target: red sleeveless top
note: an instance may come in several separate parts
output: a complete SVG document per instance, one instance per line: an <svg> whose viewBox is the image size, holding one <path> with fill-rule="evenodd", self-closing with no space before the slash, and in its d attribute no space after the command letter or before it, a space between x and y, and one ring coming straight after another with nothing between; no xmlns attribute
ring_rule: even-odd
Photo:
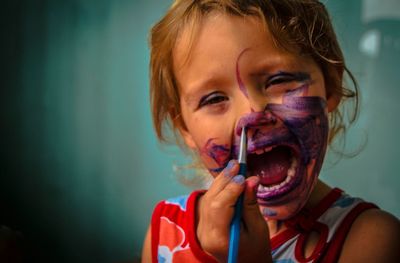
<svg viewBox="0 0 400 263"><path fill-rule="evenodd" d="M367 209L376 208L375 204L367 203L360 199L351 197L345 194L339 189L335 188L315 207L309 210L304 209L296 216L283 222L288 228L271 239L271 251L274 262L337 262L346 236L357 216ZM188 195L161 201L156 207L152 216L151 224L152 262L172 262L176 263L207 262L217 262L214 258L203 251L196 238L195 220L196 202L198 198L205 191L196 191ZM303 255L304 247L309 234L315 231L319 233L319 240L312 254L306 259Z"/></svg>

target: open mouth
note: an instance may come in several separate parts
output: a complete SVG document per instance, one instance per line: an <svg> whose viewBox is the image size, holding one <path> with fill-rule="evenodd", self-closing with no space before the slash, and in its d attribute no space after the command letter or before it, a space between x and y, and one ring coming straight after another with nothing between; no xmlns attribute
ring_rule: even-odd
<svg viewBox="0 0 400 263"><path fill-rule="evenodd" d="M279 197L293 190L299 184L298 168L299 160L300 160L298 151L293 147L285 145L277 145L255 150L254 152L248 154L247 161L248 173L252 176L258 176L260 179L260 183L257 194L257 198L267 201L270 199Z"/></svg>

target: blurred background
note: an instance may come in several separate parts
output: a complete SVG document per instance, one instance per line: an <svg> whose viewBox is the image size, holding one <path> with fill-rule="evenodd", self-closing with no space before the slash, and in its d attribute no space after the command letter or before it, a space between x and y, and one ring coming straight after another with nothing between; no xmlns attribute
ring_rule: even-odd
<svg viewBox="0 0 400 263"><path fill-rule="evenodd" d="M0 54L1 77L0 82L0 224L17 233L31 262L133 262L140 257L142 242L154 205L161 199L187 193L191 190L180 185L173 170L173 164L187 162L177 147L159 146L152 129L149 102L148 64L149 60L148 31L167 9L171 1L159 0L3 0L0 11L1 31ZM398 137L400 105L399 75L400 47L400 0L371 0L325 1L331 15L350 68L358 79L361 92L361 116L347 135L346 148L350 152L364 145L363 151L352 159L342 158L339 163L334 155L329 155L321 176L327 181L355 195L375 203L400 218L400 178L397 171L396 160L400 154Z"/></svg>

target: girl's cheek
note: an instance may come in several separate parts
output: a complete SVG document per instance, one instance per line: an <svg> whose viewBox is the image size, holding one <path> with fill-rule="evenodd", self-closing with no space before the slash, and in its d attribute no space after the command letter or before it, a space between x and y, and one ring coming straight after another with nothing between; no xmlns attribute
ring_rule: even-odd
<svg viewBox="0 0 400 263"><path fill-rule="evenodd" d="M227 143L222 143L216 138L209 138L200 149L200 155L204 164L211 172L218 173L224 169L230 161L231 157L231 145Z"/></svg>

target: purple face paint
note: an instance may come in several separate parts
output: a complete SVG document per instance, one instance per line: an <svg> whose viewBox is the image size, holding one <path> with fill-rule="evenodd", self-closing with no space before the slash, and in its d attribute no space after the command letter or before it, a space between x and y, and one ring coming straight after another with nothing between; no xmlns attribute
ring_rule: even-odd
<svg viewBox="0 0 400 263"><path fill-rule="evenodd" d="M268 104L263 112L251 113L241 118L236 129L236 134L245 125L248 130L248 167L250 175L258 175L262 181L258 189L257 196L262 211L272 211L276 213L267 213L266 217L276 219L286 219L296 214L306 203L313 189L322 165L327 144L328 128L328 122L326 110L326 101L320 97L307 97L308 83L289 91L283 97L282 104Z"/></svg>
<svg viewBox="0 0 400 263"><path fill-rule="evenodd" d="M282 220L292 217L305 205L316 183L322 164L327 146L328 124L326 109L326 102L323 98L315 96L309 96L309 88L312 83L310 74L301 72L278 72L268 77L266 90L271 87L278 90L282 87L282 103L268 104L262 112L255 112L252 108L250 113L240 119L235 130L232 146L225 144L218 144L216 138L209 139L200 152L215 162L217 168L208 168L212 172L219 172L224 169L230 160L237 157L240 134L243 126L247 128L248 144L248 169L249 175L256 175L260 177L260 185L257 191L257 196L261 211L266 218ZM240 75L239 66L240 57L249 49L244 49L238 56L236 64L236 77L239 88L247 99L249 95Z"/></svg>

